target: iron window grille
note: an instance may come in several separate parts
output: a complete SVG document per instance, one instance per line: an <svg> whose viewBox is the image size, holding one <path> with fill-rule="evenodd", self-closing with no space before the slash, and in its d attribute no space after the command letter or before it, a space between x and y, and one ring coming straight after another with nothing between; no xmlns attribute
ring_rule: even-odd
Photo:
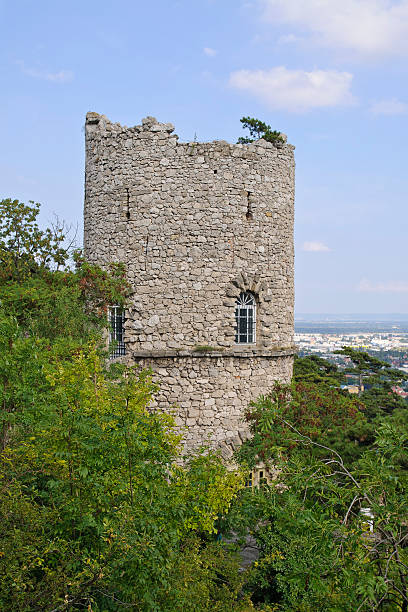
<svg viewBox="0 0 408 612"><path fill-rule="evenodd" d="M235 342L241 344L252 344L256 342L256 305L255 296L249 292L242 292L236 302L235 316L236 320L236 329Z"/></svg>
<svg viewBox="0 0 408 612"><path fill-rule="evenodd" d="M110 327L109 336L109 342L110 358L112 359L120 356L125 355L124 328L124 324L125 318L124 313L124 309L119 306L111 306L108 313L109 329Z"/></svg>

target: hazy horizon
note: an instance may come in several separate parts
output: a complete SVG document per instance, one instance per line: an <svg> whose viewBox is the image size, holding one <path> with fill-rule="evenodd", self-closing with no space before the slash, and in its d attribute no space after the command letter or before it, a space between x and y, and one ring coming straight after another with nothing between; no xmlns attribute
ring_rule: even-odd
<svg viewBox="0 0 408 612"><path fill-rule="evenodd" d="M295 319L306 318L315 318L321 317L324 321L324 318L333 317L334 320L341 319L353 320L358 321L381 320L382 317L385 320L395 321L402 320L408 320L408 313L333 313L309 312L307 313L301 312L295 312Z"/></svg>

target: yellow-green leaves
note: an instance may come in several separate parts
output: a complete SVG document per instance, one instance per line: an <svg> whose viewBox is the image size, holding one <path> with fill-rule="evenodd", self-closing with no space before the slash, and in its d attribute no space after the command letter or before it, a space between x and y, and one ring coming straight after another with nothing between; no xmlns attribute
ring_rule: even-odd
<svg viewBox="0 0 408 612"><path fill-rule="evenodd" d="M0 507L0 522L4 521L8 529L2 533L7 551L20 544L25 550L21 556L25 563L13 564L11 571L14 582L21 585L16 610L30 609L30 599L25 590L34 593L44 610L52 609L68 595L69 600L99 602L97 609L109 609L107 593L138 609L166 609L167 602L181 596L176 582L177 566L185 554L181 552L186 535L196 532L214 534L216 518L226 513L243 483L242 473L226 468L216 455L204 451L181 465L181 438L170 415L147 410L156 387L150 372L118 365L110 372L93 344L64 359L52 353L42 367L44 392L39 394L36 414L21 412L18 425L20 434L3 458L3 489L10 502ZM7 602L7 581L0 580L0 604ZM28 506L38 513L38 521L24 521ZM18 536L10 504L19 509ZM0 568L9 568L7 552L0 560ZM54 595L53 607L48 607L48 588ZM53 553L44 551L51 541ZM34 530L31 547L29 529ZM33 578L33 567L40 577ZM187 584L193 578L186 576Z"/></svg>

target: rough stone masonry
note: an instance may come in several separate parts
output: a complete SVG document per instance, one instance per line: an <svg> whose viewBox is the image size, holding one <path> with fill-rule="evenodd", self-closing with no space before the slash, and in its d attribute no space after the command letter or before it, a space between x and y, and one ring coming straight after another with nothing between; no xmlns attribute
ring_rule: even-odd
<svg viewBox="0 0 408 612"><path fill-rule="evenodd" d="M126 360L153 369L160 385L154 406L175 412L177 424L183 429L187 448L208 441L214 446L220 446L226 455L248 435L243 415L250 401L269 391L276 380L287 382L291 379L293 362L294 272L293 224L294 220L294 147L286 142L269 143L262 139L248 145L230 144L224 141L179 143L171 123L158 123L154 117L146 117L141 124L130 128L109 121L105 116L90 112L86 118L86 163L84 233L85 257L103 266L110 262L125 262L131 293L126 311L125 332ZM256 302L256 343L236 344L236 301L242 292L251 292Z"/></svg>

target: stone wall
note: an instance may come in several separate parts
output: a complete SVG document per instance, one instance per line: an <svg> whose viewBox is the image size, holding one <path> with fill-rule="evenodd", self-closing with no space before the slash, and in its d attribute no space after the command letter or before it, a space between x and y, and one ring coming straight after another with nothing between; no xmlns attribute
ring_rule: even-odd
<svg viewBox="0 0 408 612"><path fill-rule="evenodd" d="M261 140L249 145L232 145L222 141L207 143L179 143L172 124L161 124L149 116L138 126L126 128L95 113L88 113L86 124L85 253L88 259L103 265L111 261L125 261L131 290L125 327L128 359L151 366L160 376L162 390L157 398L159 407L167 407L175 401L179 406L178 421L188 427L187 439L193 444L211 434L215 440L232 438L243 424L239 421L249 400L268 391L274 379L290 380L293 349L293 312L294 302L293 269L294 147L285 143L274 144ZM257 332L255 345L235 345L235 302L241 291L252 290L257 300Z"/></svg>
<svg viewBox="0 0 408 612"><path fill-rule="evenodd" d="M247 438L248 429L242 418L244 411L251 401L260 394L269 392L275 380L289 381L292 373L292 351L284 352L280 351L275 354L261 351L256 354L237 352L225 355L221 353L194 354L182 353L170 356L140 357L135 360L142 366L153 368L160 388L152 407L173 407L177 425L182 429L187 447L195 446L198 441L206 441L210 439L214 446L224 448L227 455Z"/></svg>

